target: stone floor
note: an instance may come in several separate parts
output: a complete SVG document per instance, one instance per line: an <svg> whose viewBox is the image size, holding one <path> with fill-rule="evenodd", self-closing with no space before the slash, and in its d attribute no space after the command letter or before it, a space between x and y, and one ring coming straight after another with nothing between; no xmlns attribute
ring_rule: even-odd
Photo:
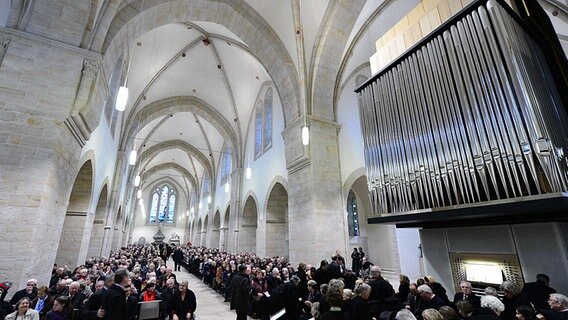
<svg viewBox="0 0 568 320"><path fill-rule="evenodd" d="M236 319L236 313L230 310L229 302L224 302L224 298L206 285L199 279L182 268L182 271L175 272L178 282L186 279L189 283L189 288L195 293L197 300L197 307L196 314L197 320L225 320ZM173 262L170 258L166 264L173 267Z"/></svg>

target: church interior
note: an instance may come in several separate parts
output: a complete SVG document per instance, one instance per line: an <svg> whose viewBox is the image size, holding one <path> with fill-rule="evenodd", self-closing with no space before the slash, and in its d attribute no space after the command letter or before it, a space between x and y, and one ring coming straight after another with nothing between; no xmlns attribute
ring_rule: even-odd
<svg viewBox="0 0 568 320"><path fill-rule="evenodd" d="M383 276L395 283L401 273L413 279L431 274L453 294L464 278L478 284L495 284L502 281L531 282L539 272L550 276L550 286L568 293L568 165L567 98L568 6L564 0L51 0L0 0L0 252L0 281L10 280L19 289L31 278L48 283L54 264L73 268L91 257L107 256L122 245L152 243L157 236L173 244L190 244L234 252L254 252L260 257L284 256L294 265L303 262L315 265L337 252L348 258L354 248L362 248L369 260L382 268Z"/></svg>

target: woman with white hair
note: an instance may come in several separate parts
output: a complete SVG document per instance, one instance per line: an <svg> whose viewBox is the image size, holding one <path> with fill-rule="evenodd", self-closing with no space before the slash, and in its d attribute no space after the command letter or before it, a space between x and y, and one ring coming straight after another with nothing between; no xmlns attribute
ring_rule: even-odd
<svg viewBox="0 0 568 320"><path fill-rule="evenodd" d="M505 309L504 304L497 298L493 296L487 295L481 297L481 308L474 311L470 319L473 320L500 320L499 316Z"/></svg>

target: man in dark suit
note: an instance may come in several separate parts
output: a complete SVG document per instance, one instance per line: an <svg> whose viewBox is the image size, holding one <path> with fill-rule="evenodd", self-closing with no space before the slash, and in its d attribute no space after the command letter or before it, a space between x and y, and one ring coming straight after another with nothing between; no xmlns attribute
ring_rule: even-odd
<svg viewBox="0 0 568 320"><path fill-rule="evenodd" d="M550 294L558 292L549 286L550 278L545 274L537 274L535 282L526 283L523 287L521 294L528 300L533 304L535 309L548 309L548 301Z"/></svg>
<svg viewBox="0 0 568 320"><path fill-rule="evenodd" d="M230 310L236 310L237 320L246 320L249 309L249 301L251 292L252 292L250 279L246 272L247 266L240 264L238 268L239 273L233 276L230 283L231 293L231 297Z"/></svg>
<svg viewBox="0 0 568 320"><path fill-rule="evenodd" d="M123 320L127 318L126 311L126 294L124 290L125 286L129 284L128 271L125 269L120 269L116 271L114 278L114 283L107 291L103 299L102 305L101 309L103 310L102 315L103 313L105 319L110 320ZM101 318L101 311L96 315Z"/></svg>
<svg viewBox="0 0 568 320"><path fill-rule="evenodd" d="M481 302L480 297L476 296L472 291L472 287L470 282L466 281L461 281L460 284L460 291L462 292L455 293L453 303L455 304L459 301L463 300L467 300L470 302L474 309L480 308L481 306Z"/></svg>
<svg viewBox="0 0 568 320"><path fill-rule="evenodd" d="M367 302L369 311L372 316L378 319L380 318L380 314L384 311L392 311L398 304L398 299L396 298L394 290L391 284L384 279L381 275L381 270L379 266L372 266L370 269L370 275L371 279L368 284L371 288L371 292Z"/></svg>
<svg viewBox="0 0 568 320"><path fill-rule="evenodd" d="M90 296L86 302L82 312L84 320L93 320L97 319L97 314L102 305L103 298L105 295L108 288L114 283L114 280L111 276L102 280L97 281L96 286L96 291L92 294Z"/></svg>
<svg viewBox="0 0 568 320"><path fill-rule="evenodd" d="M432 290L428 285L425 284L418 287L418 291L421 299L421 303L419 307L416 311L416 315L421 315L424 310L429 309L434 309L438 310L446 304L443 299L435 295Z"/></svg>

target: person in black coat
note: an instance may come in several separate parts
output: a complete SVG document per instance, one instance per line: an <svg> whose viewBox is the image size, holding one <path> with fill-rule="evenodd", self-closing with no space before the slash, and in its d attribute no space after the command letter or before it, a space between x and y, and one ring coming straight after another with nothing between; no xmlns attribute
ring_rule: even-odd
<svg viewBox="0 0 568 320"><path fill-rule="evenodd" d="M368 309L367 301L369 297L371 292L371 287L367 284L363 283L356 286L354 290L355 297L350 300L349 308L345 310L350 316L352 320L367 320L372 319Z"/></svg>
<svg viewBox="0 0 568 320"><path fill-rule="evenodd" d="M25 297L29 298L30 301L33 301L37 296L37 290L36 285L37 281L34 279L29 279L26 284L26 288L20 290L15 293L12 297L10 301L10 304L15 305L21 298Z"/></svg>
<svg viewBox="0 0 568 320"><path fill-rule="evenodd" d="M129 284L128 271L125 269L118 269L115 274L114 279L114 284L109 288L104 296L101 308L104 311L98 313L98 317L104 316L105 320L121 320L126 319L126 295L124 288Z"/></svg>
<svg viewBox="0 0 568 320"><path fill-rule="evenodd" d="M401 304L403 304L407 301L408 295L410 292L410 280L407 275L400 274L399 277L398 298Z"/></svg>
<svg viewBox="0 0 568 320"><path fill-rule="evenodd" d="M433 290L427 285L425 284L418 287L418 291L421 298L421 304L417 307L416 314L418 315L422 314L423 311L427 309L434 309L438 310L438 309L447 304L441 298L434 294Z"/></svg>
<svg viewBox="0 0 568 320"><path fill-rule="evenodd" d="M170 311L170 319L177 320L194 319L195 312L197 307L196 297L193 291L188 288L188 281L184 280L179 284L179 290L175 294L173 298L172 308Z"/></svg>
<svg viewBox="0 0 568 320"><path fill-rule="evenodd" d="M325 259L320 262L320 267L317 269L315 274L314 279L320 287L323 284L328 284L331 279L330 272L329 274L328 267L328 263Z"/></svg>
<svg viewBox="0 0 568 320"><path fill-rule="evenodd" d="M368 301L370 315L378 319L379 319L381 313L385 311L394 311L399 304L398 298L397 300L394 290L391 284L386 281L381 275L381 269L377 266L372 266L370 269L370 273L371 279L368 284L371 288L371 292Z"/></svg>
<svg viewBox="0 0 568 320"><path fill-rule="evenodd" d="M357 248L355 247L351 255L352 261L352 269L356 276L357 274L358 276L359 272L361 263L361 257L359 253Z"/></svg>
<svg viewBox="0 0 568 320"><path fill-rule="evenodd" d="M286 312L283 319L294 320L298 319L298 303L299 299L298 292L297 288L300 282L300 278L296 276L292 276L289 282L284 283L277 287L273 292L273 301L276 311L284 307Z"/></svg>
<svg viewBox="0 0 568 320"><path fill-rule="evenodd" d="M480 304L481 302L480 297L476 296L472 291L472 286L470 282L466 281L461 281L460 284L460 288L461 292L455 294L454 297L453 302L455 305L458 301L465 300L469 301L473 308L475 309L480 308Z"/></svg>
<svg viewBox="0 0 568 320"><path fill-rule="evenodd" d="M505 309L500 315L501 320L516 320L516 308L521 305L530 306L530 302L523 296L521 295L521 291L518 286L514 283L509 281L504 281L501 285L504 295L502 299L502 303L504 304Z"/></svg>
<svg viewBox="0 0 568 320"><path fill-rule="evenodd" d="M441 284L437 282L433 276L429 275L429 276L424 277L425 283L430 286L430 287L435 295L442 299L446 305L450 303L449 299L447 295L446 290Z"/></svg>
<svg viewBox="0 0 568 320"><path fill-rule="evenodd" d="M138 302L139 300L137 295L136 294L132 294L132 291L136 288L132 285L127 285L125 289L126 297L126 320L134 320L137 318L138 308Z"/></svg>
<svg viewBox="0 0 568 320"><path fill-rule="evenodd" d="M308 296L308 289L307 282L308 282L306 270L307 265L305 263L301 262L300 261L296 275L300 278L300 282L298 286L298 291L299 297L303 299L304 300L306 300Z"/></svg>
<svg viewBox="0 0 568 320"><path fill-rule="evenodd" d="M312 305L315 303L320 303L323 297L318 288L317 282L313 280L309 280L307 284L308 289L309 293L307 298L301 305L301 311L300 320L306 320L312 318L311 311Z"/></svg>
<svg viewBox="0 0 568 320"><path fill-rule="evenodd" d="M239 273L233 276L230 283L231 292L230 297L231 297L230 310L236 310L237 320L246 320L249 309L249 301L250 295L252 291L250 278L246 273L247 266L240 264L238 268Z"/></svg>
<svg viewBox="0 0 568 320"><path fill-rule="evenodd" d="M522 289L521 293L524 297L533 304L535 309L544 309L548 308L548 301L550 294L558 292L549 286L550 278L545 274L537 274L535 282L525 283Z"/></svg>
<svg viewBox="0 0 568 320"><path fill-rule="evenodd" d="M181 266L184 259L184 255L183 252L179 246L176 246L176 248L174 250L172 258L173 258L174 264L174 271L181 271Z"/></svg>

